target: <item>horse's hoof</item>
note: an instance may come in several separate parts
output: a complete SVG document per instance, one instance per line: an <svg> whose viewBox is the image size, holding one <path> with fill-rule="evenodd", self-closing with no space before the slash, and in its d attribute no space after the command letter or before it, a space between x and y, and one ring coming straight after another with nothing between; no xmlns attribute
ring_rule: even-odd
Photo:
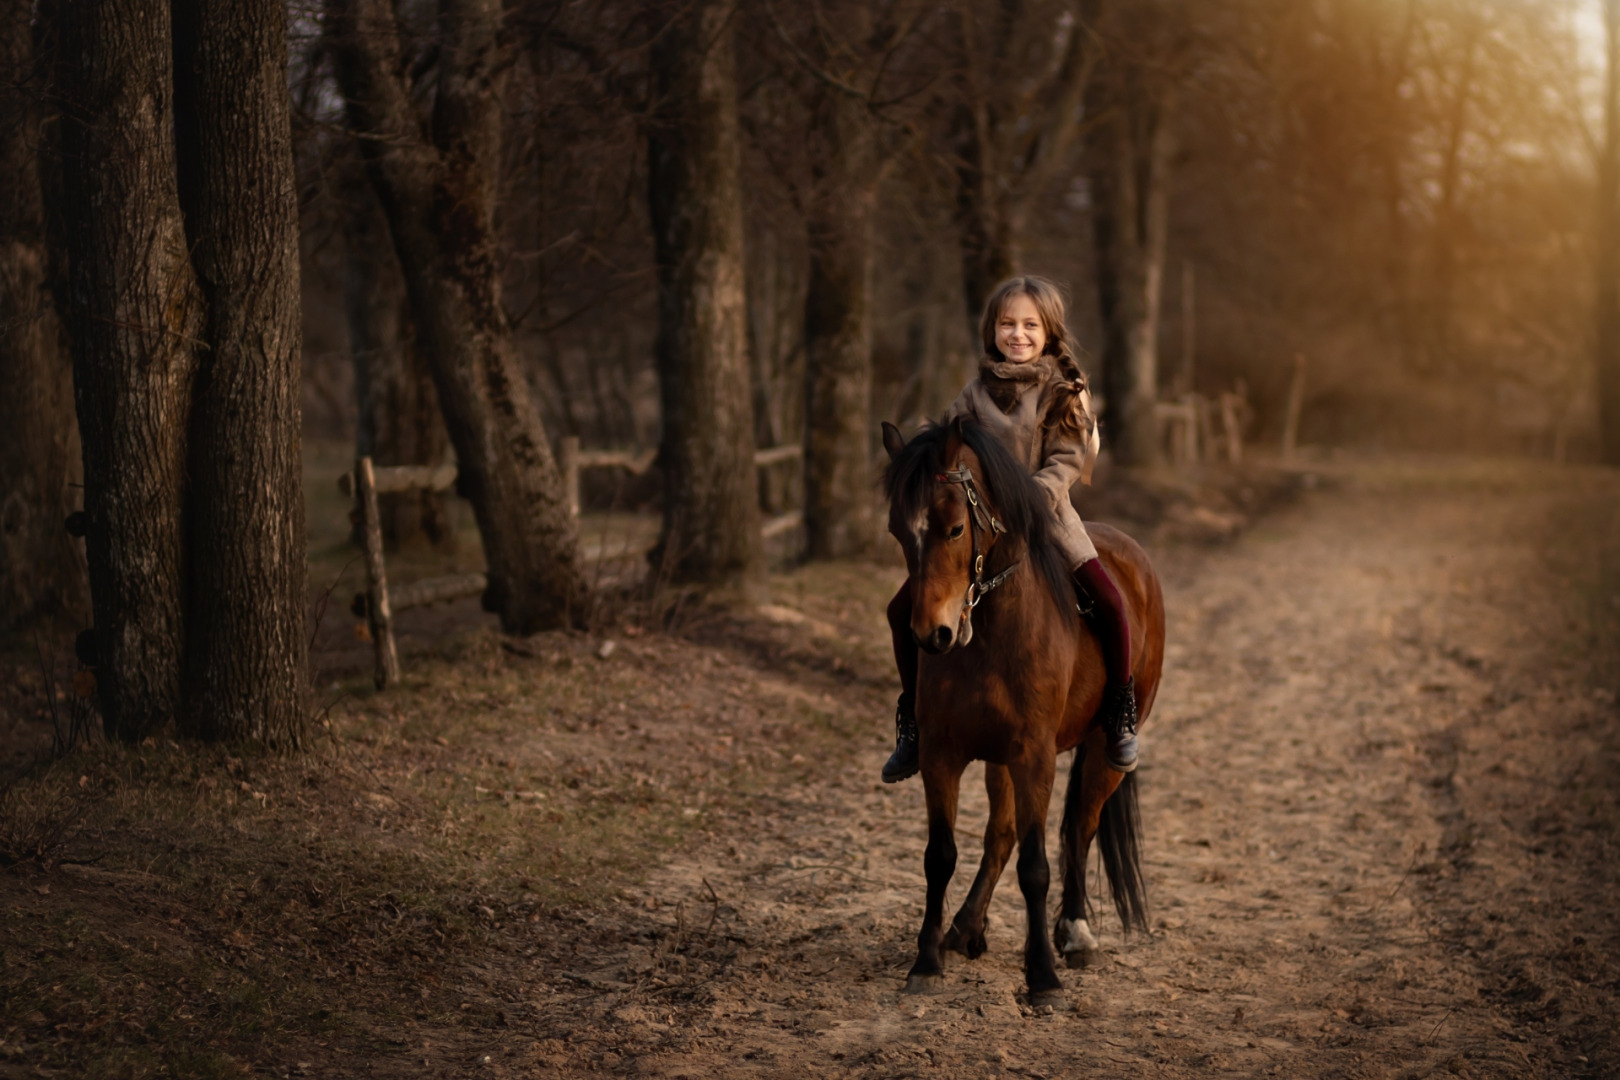
<svg viewBox="0 0 1620 1080"><path fill-rule="evenodd" d="M1069 1007L1069 1002L1062 988L1031 992L1029 996L1029 1006L1038 1012L1048 1008L1055 1012L1067 1011Z"/></svg>
<svg viewBox="0 0 1620 1080"><path fill-rule="evenodd" d="M1095 966L1100 962L1102 955L1101 948L1082 948L1062 953L1066 966L1070 969L1083 969Z"/></svg>
<svg viewBox="0 0 1620 1080"><path fill-rule="evenodd" d="M1085 919L1059 919L1055 927L1054 940L1057 950L1064 958L1066 964L1070 969L1091 967L1101 959L1101 949Z"/></svg>
<svg viewBox="0 0 1620 1080"><path fill-rule="evenodd" d="M943 938L942 947L964 956L970 960L975 960L987 952L987 942L984 932L970 935L953 925Z"/></svg>
<svg viewBox="0 0 1620 1080"><path fill-rule="evenodd" d="M914 973L909 975L903 991L908 994L932 994L939 993L944 987L944 979L942 974L924 974Z"/></svg>

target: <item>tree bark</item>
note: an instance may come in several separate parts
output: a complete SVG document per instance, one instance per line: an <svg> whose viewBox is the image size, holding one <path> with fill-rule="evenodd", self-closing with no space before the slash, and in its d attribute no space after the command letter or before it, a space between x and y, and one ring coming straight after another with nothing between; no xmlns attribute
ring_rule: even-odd
<svg viewBox="0 0 1620 1080"><path fill-rule="evenodd" d="M1603 11L1607 67L1604 88L1604 135L1597 172L1597 202L1594 363L1598 387L1601 452L1605 464L1620 465L1620 0L1604 0Z"/></svg>
<svg viewBox="0 0 1620 1080"><path fill-rule="evenodd" d="M494 217L500 147L500 85L504 69L499 0L440 0L437 75L430 134L421 129L401 76L399 28L388 0L327 0L327 29L351 126L360 139L406 281L418 338L426 355L461 472L460 487L472 504L482 536L490 580L484 606L499 613L507 632L524 633L565 625L580 616L585 587L578 560L576 530L551 448L517 357L501 296Z"/></svg>
<svg viewBox="0 0 1620 1080"><path fill-rule="evenodd" d="M815 171L817 188L808 219L810 257L805 319L806 359L805 517L808 557L815 559L843 558L864 552L874 541L870 398L871 393L873 222L881 173L872 125L865 102L841 91L831 91L821 103L816 123L824 156Z"/></svg>
<svg viewBox="0 0 1620 1080"><path fill-rule="evenodd" d="M106 731L113 737L137 741L179 714L184 617L186 433L196 355L204 325L203 301L190 263L176 185L169 0L61 0L54 83L61 106L61 220L68 267L66 296L57 300L70 331L85 475L86 546L94 617L98 688Z"/></svg>
<svg viewBox="0 0 1620 1080"><path fill-rule="evenodd" d="M415 344L405 284L389 240L387 221L359 167L352 170L356 182L344 184L344 298L358 408L356 457L371 457L379 466L438 465L446 459L447 441L431 376ZM425 545L453 551L455 541L443 493L433 491L413 491L379 496L382 536L390 550Z"/></svg>
<svg viewBox="0 0 1620 1080"><path fill-rule="evenodd" d="M977 341L980 321L987 298L998 284L1016 274L1021 261L1020 238L1009 215L1011 198L996 177L998 149L979 136L975 126L969 126L970 136L962 140L961 163L957 169L956 215L959 227L964 309L973 339ZM998 197L997 186L1003 187ZM972 124L970 115L965 122Z"/></svg>
<svg viewBox="0 0 1620 1080"><path fill-rule="evenodd" d="M1031 201L1068 157L1078 129L1077 115L1098 58L1091 25L1096 19L1097 0L1080 0L1040 7L1013 0L993 5L993 25L986 30L977 27L970 4L961 7L960 70L965 89L955 118L956 206L962 265L963 297L971 338L976 340L985 301L998 283L1020 272L1022 239ZM1029 29L1045 21L1061 31L1048 37L1032 36ZM1031 72L1048 72L1032 81Z"/></svg>
<svg viewBox="0 0 1620 1080"><path fill-rule="evenodd" d="M287 84L286 12L282 0L175 0L175 114L180 192L192 261L207 307L207 350L201 353L189 430L189 553L182 734L292 748L303 741L307 680L307 551L302 484L300 395L301 347L298 223Z"/></svg>
<svg viewBox="0 0 1620 1080"><path fill-rule="evenodd" d="M0 201L0 387L0 502L0 632L12 630L39 616L60 611L83 619L90 612L85 563L77 542L68 535L63 523L77 502L72 487L81 474L70 365L61 328L49 291L43 196L38 157L41 132L38 81L32 50L32 0L0 1L0 174L8 178L8 195Z"/></svg>
<svg viewBox="0 0 1620 1080"><path fill-rule="evenodd" d="M674 10L654 41L651 60L655 111L648 131L649 197L657 261L659 326L656 352L662 404L663 432L660 456L666 479L664 522L656 556L673 579L714 583L753 578L761 567L761 548L747 351L736 82L729 0L696 0Z"/></svg>
<svg viewBox="0 0 1620 1080"><path fill-rule="evenodd" d="M1157 398L1157 341L1167 220L1167 195L1173 91L1167 86L1148 86L1116 59L1100 80L1088 112L1096 118L1089 155L1092 192L1092 219L1103 342L1104 430L1117 463L1129 466L1155 465L1162 458L1154 409Z"/></svg>

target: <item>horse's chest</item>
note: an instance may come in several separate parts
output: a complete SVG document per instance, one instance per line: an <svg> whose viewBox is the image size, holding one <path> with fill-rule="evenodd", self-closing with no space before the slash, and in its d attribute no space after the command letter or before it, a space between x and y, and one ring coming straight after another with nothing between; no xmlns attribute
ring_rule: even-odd
<svg viewBox="0 0 1620 1080"><path fill-rule="evenodd" d="M917 714L925 739L944 739L955 745L964 757L1003 763L1023 756L1026 742L1051 728L1042 699L1046 695L1032 694L1028 685L1012 682L993 673L975 672L971 676L955 671L941 671L934 677L920 680Z"/></svg>

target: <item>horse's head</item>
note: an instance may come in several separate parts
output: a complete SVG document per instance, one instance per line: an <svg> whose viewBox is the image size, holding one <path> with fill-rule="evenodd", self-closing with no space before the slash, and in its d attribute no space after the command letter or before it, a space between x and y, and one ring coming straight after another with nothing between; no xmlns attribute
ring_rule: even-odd
<svg viewBox="0 0 1620 1080"><path fill-rule="evenodd" d="M993 503L996 483L1020 475L1015 463L988 434L970 421L926 428L907 443L893 424L883 424L884 443L891 459L885 478L890 507L889 530L904 550L911 582L911 630L920 647L934 654L972 641L971 614L980 597L1007 577L988 572L994 550L1010 528ZM1020 538L1028 534L1027 492L1014 518Z"/></svg>

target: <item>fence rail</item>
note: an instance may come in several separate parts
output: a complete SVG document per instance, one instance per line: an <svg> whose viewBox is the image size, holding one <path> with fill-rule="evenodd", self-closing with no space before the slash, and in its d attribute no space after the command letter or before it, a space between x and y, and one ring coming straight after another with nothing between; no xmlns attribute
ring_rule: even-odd
<svg viewBox="0 0 1620 1080"><path fill-rule="evenodd" d="M1210 398L1196 393L1186 394L1177 401L1156 403L1155 416L1167 441L1172 464L1183 466L1222 459L1235 465L1242 462L1244 450L1242 429L1251 413L1246 394L1239 388Z"/></svg>
<svg viewBox="0 0 1620 1080"><path fill-rule="evenodd" d="M360 457L354 470L340 475L337 486L343 495L356 499L367 575L367 591L356 595L350 604L354 616L365 619L374 650L374 683L381 690L400 683L400 668L393 626L393 615L410 608L482 594L489 584L485 573L464 573L428 579L390 588L387 581L378 494L444 490L452 488L458 475L455 465L376 467L370 457ZM609 449L582 450L576 437L560 439L557 456L572 516L579 517L579 478L582 468L622 468L634 475L644 474L656 461L656 452ZM803 526L803 511L793 511L767 519L761 525L761 537L770 539ZM756 466L763 468L802 458L799 444L761 449L755 453Z"/></svg>
<svg viewBox="0 0 1620 1080"><path fill-rule="evenodd" d="M620 449L581 449L578 437L566 436L559 440L557 458L563 477L571 514L577 518L580 512L580 474L582 469L616 467L638 476L647 472L656 460L657 451L652 449L639 452ZM802 459L803 449L801 443L755 450L754 459L756 467L763 468ZM803 525L803 511L793 511L765 520L760 533L767 539L790 532Z"/></svg>

